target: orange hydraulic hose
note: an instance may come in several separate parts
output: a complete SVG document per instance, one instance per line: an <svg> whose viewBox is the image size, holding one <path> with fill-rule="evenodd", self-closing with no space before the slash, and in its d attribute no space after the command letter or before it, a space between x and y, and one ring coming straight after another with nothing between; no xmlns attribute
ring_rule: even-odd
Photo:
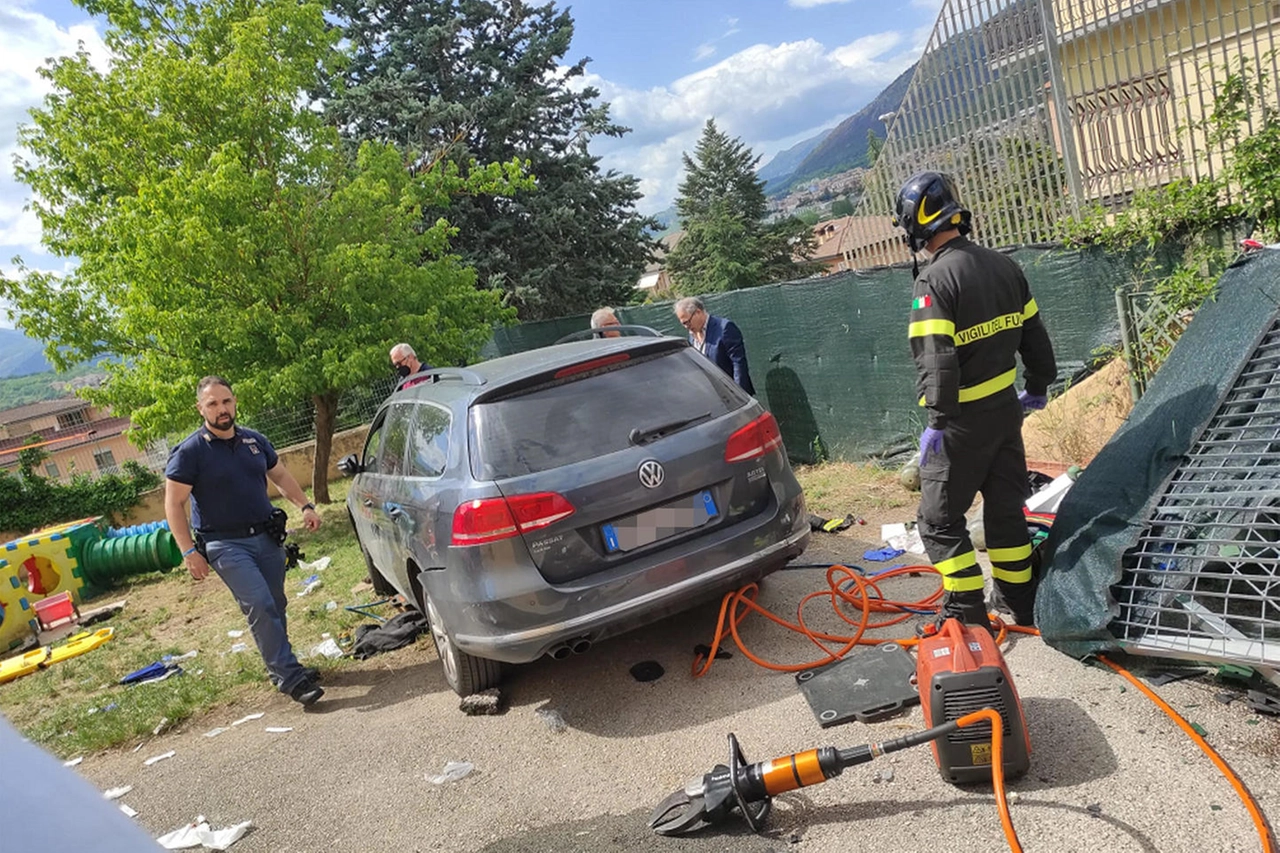
<svg viewBox="0 0 1280 853"><path fill-rule="evenodd" d="M1276 853L1275 837L1270 826L1245 784L1213 748L1181 715L1126 669L1101 654L1098 659L1136 687L1171 718L1210 759L1234 788L1250 815L1257 830L1264 853Z"/></svg>
<svg viewBox="0 0 1280 853"><path fill-rule="evenodd" d="M998 712L990 708L984 708L965 715L957 719L957 724L962 728L984 721L989 722L992 730L992 782L1003 829L1012 853L1022 853L1023 849L1017 836L1011 817L1005 791L1003 765L1003 722Z"/></svg>

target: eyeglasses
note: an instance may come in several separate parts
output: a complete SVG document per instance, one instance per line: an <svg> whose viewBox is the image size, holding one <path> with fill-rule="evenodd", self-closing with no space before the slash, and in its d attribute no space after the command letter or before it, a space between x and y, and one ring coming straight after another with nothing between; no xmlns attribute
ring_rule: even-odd
<svg viewBox="0 0 1280 853"><path fill-rule="evenodd" d="M700 312L695 311L687 317L678 319L681 325L686 328L691 328L691 325Z"/></svg>
<svg viewBox="0 0 1280 853"><path fill-rule="evenodd" d="M404 360L397 361L393 360L392 362L393 368L398 368L402 366L406 363Z"/></svg>

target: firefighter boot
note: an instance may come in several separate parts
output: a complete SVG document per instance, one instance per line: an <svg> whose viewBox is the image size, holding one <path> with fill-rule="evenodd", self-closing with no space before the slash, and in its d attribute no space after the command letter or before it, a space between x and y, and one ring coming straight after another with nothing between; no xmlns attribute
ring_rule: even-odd
<svg viewBox="0 0 1280 853"><path fill-rule="evenodd" d="M1008 610L1012 612L1015 622L1019 626L1030 627L1034 625L1034 611L1035 589L1034 583L1029 582L1020 584L1004 584L999 586L998 590Z"/></svg>
<svg viewBox="0 0 1280 853"><path fill-rule="evenodd" d="M946 592L943 597L940 609L935 621L917 630L922 637L936 632L947 619L955 618L964 624L986 628L990 633L991 627L982 589L963 592Z"/></svg>

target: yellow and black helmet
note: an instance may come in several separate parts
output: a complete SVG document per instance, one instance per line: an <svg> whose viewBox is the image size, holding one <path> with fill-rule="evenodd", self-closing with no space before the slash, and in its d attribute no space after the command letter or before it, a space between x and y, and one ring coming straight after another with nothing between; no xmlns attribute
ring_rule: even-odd
<svg viewBox="0 0 1280 853"><path fill-rule="evenodd" d="M949 175L933 171L925 171L912 176L902 186L898 193L895 208L894 225L905 229L912 252L919 252L933 235L948 228L957 228L962 235L970 232L971 213L960 204L955 183Z"/></svg>

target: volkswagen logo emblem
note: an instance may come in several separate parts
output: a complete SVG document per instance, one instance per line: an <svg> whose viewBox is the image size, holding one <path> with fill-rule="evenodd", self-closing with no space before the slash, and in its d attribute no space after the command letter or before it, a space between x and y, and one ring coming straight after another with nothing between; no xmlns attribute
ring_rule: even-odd
<svg viewBox="0 0 1280 853"><path fill-rule="evenodd" d="M638 476L640 481L643 486L649 489L653 489L659 487L665 481L665 471L662 465L656 460L647 460L640 465L638 471Z"/></svg>

